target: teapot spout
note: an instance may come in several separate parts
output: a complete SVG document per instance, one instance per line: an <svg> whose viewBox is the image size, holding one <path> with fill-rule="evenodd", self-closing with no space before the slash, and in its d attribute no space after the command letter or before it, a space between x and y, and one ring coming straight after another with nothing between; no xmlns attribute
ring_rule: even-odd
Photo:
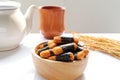
<svg viewBox="0 0 120 80"><path fill-rule="evenodd" d="M35 5L31 5L27 10L24 16L25 16L26 22L26 26L25 33L27 34L30 30L32 26L32 20L34 9L37 7Z"/></svg>

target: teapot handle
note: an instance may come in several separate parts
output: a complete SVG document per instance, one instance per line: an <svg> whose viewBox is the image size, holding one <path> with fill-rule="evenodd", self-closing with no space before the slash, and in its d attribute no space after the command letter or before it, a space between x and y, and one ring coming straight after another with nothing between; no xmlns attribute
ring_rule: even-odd
<svg viewBox="0 0 120 80"><path fill-rule="evenodd" d="M30 32L32 25L33 14L35 9L37 10L38 9L35 5L31 5L27 10L24 16L25 16L26 22L26 26L25 33L26 35Z"/></svg>

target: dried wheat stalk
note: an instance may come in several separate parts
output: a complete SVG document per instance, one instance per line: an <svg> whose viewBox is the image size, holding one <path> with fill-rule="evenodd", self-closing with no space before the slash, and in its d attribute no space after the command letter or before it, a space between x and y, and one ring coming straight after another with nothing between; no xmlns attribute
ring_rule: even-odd
<svg viewBox="0 0 120 80"><path fill-rule="evenodd" d="M115 40L107 38L101 37L88 36L79 34L80 33L73 33L72 32L73 36L80 38L78 39L86 44L84 45L93 50L97 50L105 53L109 53L108 54L113 56L119 59L120 59L120 41Z"/></svg>

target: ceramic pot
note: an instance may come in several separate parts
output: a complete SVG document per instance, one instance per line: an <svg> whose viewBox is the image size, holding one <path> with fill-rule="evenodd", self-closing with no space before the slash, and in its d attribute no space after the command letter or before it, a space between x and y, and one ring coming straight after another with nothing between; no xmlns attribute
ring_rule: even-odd
<svg viewBox="0 0 120 80"><path fill-rule="evenodd" d="M17 47L27 32L28 33L30 31L32 24L31 25L32 21L32 17L33 11L35 7L34 5L33 7L33 5L29 7L25 15L23 15L20 9L21 4L19 2L9 1L2 1L4 2L0 2L0 51L9 50Z"/></svg>

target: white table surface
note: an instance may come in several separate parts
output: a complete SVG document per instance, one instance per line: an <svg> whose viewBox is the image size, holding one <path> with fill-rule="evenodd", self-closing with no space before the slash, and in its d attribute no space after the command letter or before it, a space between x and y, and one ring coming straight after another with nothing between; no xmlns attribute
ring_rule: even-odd
<svg viewBox="0 0 120 80"><path fill-rule="evenodd" d="M0 80L46 80L37 74L39 73L36 72L36 71L32 61L32 58L31 53L32 55L31 49L38 43L45 40L41 34L37 33L31 33L23 39L20 45L15 49L9 51L1 52L0 53ZM89 60L86 68L82 76L77 79L78 80L120 80L120 60L114 58L108 55L104 54L100 52L94 51L90 51L89 56ZM99 36L103 36L120 40L120 34L115 34L109 33L111 34L91 34L89 35Z"/></svg>

